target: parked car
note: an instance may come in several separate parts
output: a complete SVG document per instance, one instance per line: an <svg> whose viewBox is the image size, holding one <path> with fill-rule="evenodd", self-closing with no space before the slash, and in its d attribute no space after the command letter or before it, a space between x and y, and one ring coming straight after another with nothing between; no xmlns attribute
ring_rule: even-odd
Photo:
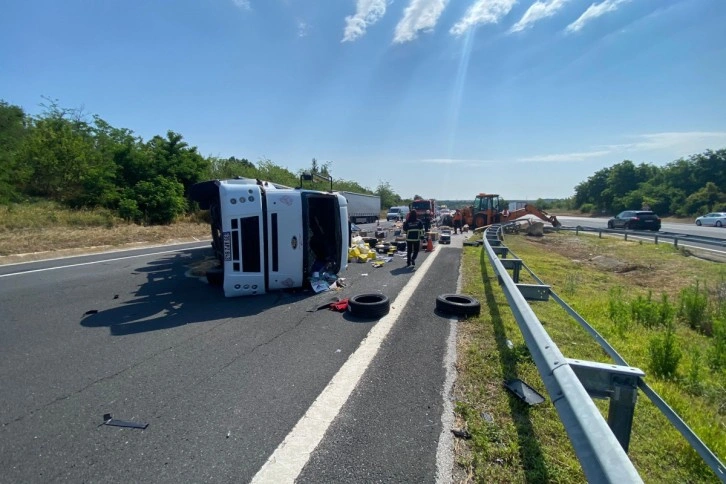
<svg viewBox="0 0 726 484"><path fill-rule="evenodd" d="M721 227L726 226L726 212L712 212L705 215L696 218L695 223L699 226L712 226Z"/></svg>
<svg viewBox="0 0 726 484"><path fill-rule="evenodd" d="M661 227L661 220L654 212L642 210L628 210L620 213L608 221L608 228L612 229L617 228L647 230L658 231Z"/></svg>

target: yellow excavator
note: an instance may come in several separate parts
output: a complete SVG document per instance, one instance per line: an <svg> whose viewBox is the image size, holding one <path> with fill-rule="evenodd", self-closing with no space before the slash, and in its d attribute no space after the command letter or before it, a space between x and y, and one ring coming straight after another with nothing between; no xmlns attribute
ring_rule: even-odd
<svg viewBox="0 0 726 484"><path fill-rule="evenodd" d="M506 208L501 209L500 204L501 200L499 195L495 194L480 193L475 197L473 206L471 206L460 209L463 224L468 224L471 230L497 223L505 223L516 219L528 214L534 215L543 220L549 223L554 227L559 227L561 224L554 215L550 215L546 212L530 204L525 204L524 207L511 211Z"/></svg>

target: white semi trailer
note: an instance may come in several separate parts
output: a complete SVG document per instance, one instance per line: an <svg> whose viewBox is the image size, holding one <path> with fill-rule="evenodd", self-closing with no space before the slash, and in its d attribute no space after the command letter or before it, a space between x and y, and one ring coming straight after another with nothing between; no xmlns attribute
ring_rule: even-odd
<svg viewBox="0 0 726 484"><path fill-rule="evenodd" d="M351 223L370 223L378 221L380 217L381 205L380 196L376 195L364 194L346 191L341 191L340 194L344 196L347 200L349 218Z"/></svg>
<svg viewBox="0 0 726 484"><path fill-rule="evenodd" d="M348 249L350 236L346 198L339 193L293 188L252 179L236 179L207 181L193 185L188 196L203 209L210 211L213 250L222 268L221 282L226 297L262 294L270 290L302 287L313 273L320 271L336 274L347 268Z"/></svg>

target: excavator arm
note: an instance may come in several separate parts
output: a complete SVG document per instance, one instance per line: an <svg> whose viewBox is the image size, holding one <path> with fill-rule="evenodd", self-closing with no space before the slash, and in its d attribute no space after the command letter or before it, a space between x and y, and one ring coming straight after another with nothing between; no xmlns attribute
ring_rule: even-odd
<svg viewBox="0 0 726 484"><path fill-rule="evenodd" d="M561 224L554 215L550 215L546 212L530 204L526 204L523 208L511 211L507 217L502 217L503 221L510 221L519 218L528 214L534 215L546 222L550 223L554 227L559 227Z"/></svg>

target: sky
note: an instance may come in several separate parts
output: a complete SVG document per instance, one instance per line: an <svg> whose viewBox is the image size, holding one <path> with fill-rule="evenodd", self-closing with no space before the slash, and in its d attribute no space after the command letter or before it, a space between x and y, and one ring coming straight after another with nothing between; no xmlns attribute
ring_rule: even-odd
<svg viewBox="0 0 726 484"><path fill-rule="evenodd" d="M98 115L113 126L129 129L145 140L174 130L205 156L245 158L254 162L267 159L296 173L311 166L313 158L328 164L333 178L355 181L373 191L383 182L404 198L471 199L479 192L498 193L508 200L569 197L592 174L626 159L661 166L685 156L726 147L726 0L28 0L7 0L0 18L0 100L23 107L30 115L42 114L44 98L56 99L60 106Z"/></svg>

